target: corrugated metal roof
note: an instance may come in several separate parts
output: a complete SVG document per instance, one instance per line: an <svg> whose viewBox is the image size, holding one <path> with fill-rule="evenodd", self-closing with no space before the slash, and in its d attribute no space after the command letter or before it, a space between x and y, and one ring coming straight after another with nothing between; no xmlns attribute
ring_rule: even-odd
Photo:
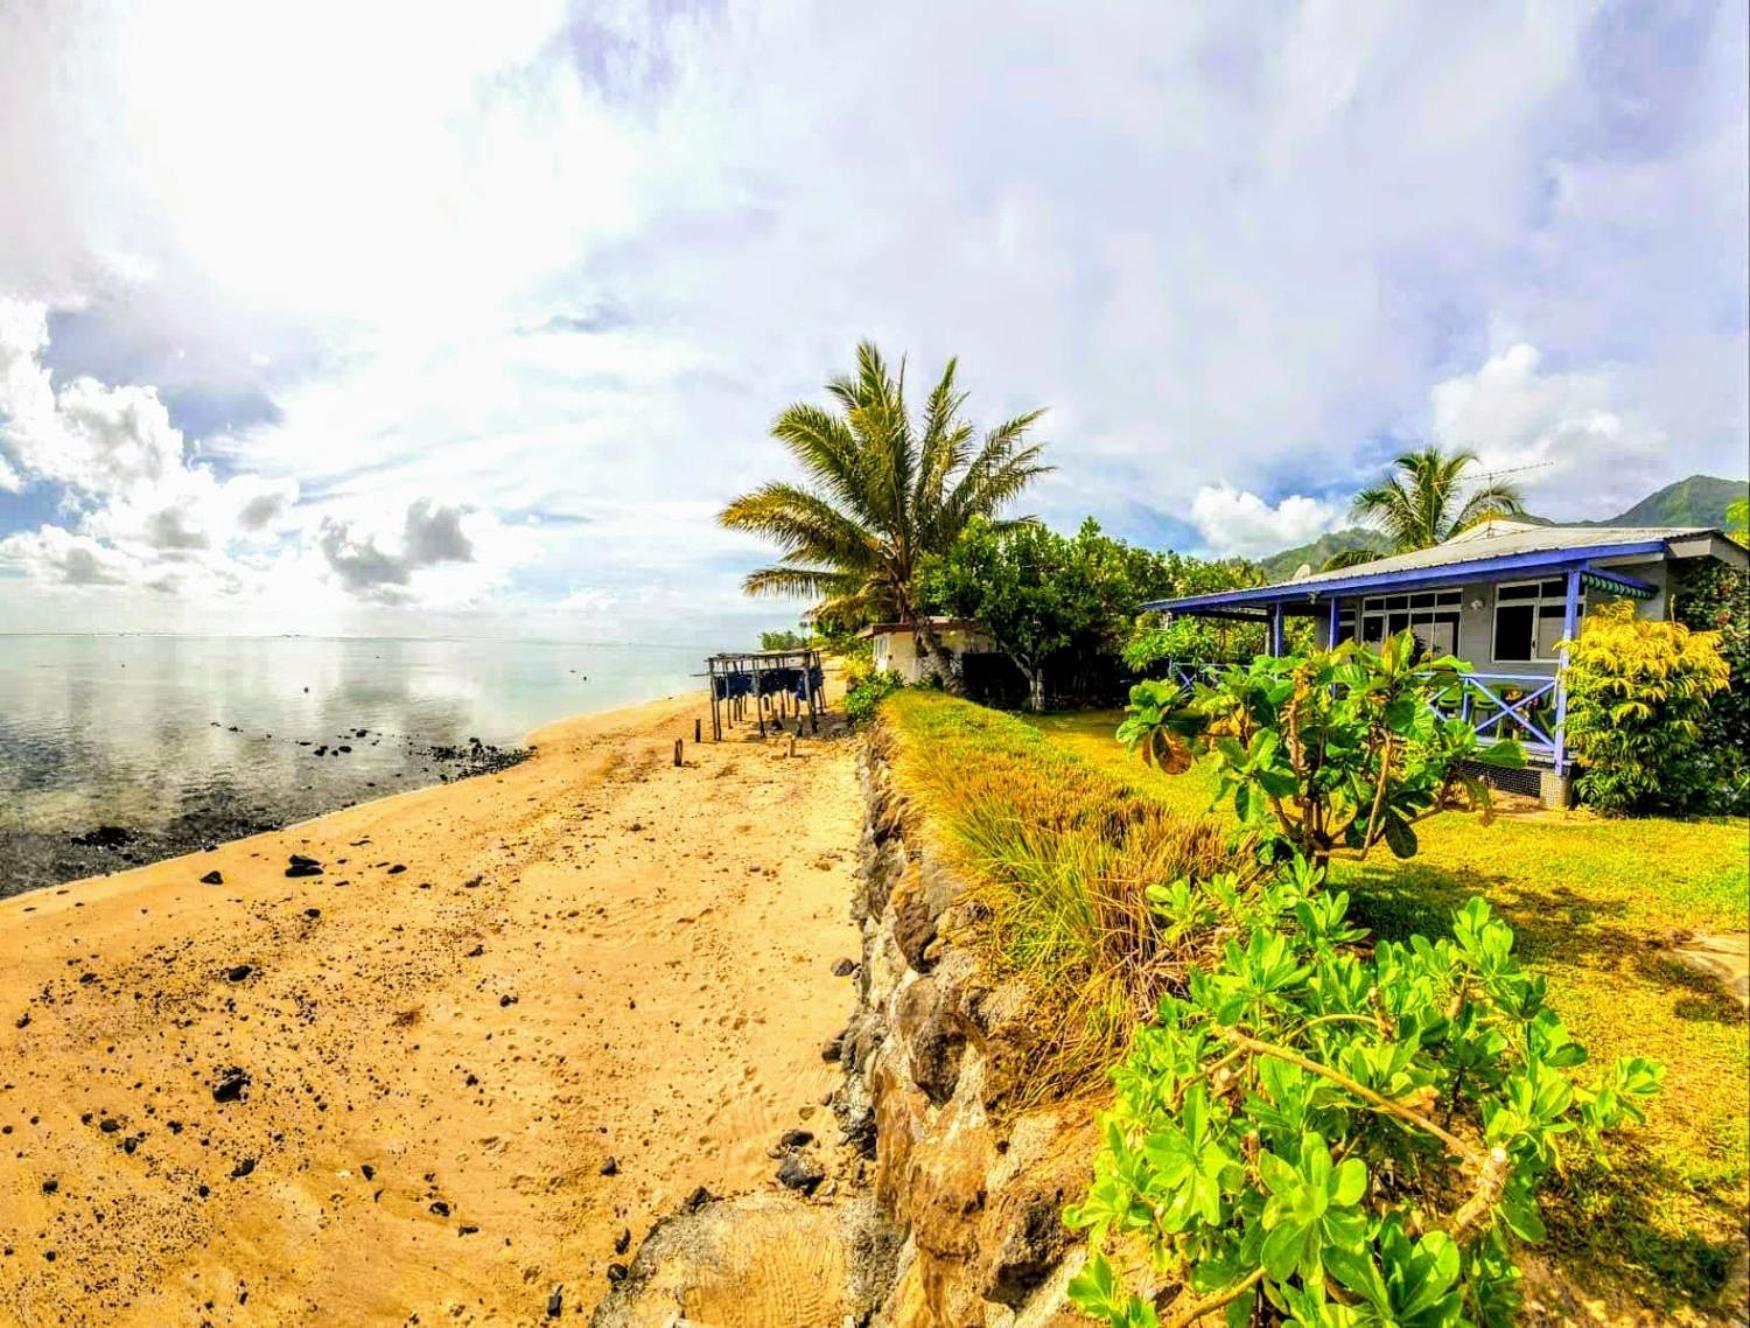
<svg viewBox="0 0 1750 1328"><path fill-rule="evenodd" d="M1315 585L1325 581L1465 563L1482 559L1520 554L1615 545L1633 545L1709 533L1708 528L1684 527L1633 528L1585 526L1544 526L1521 522L1495 521L1475 527L1431 548L1386 557L1349 568L1314 574L1278 584Z"/></svg>
<svg viewBox="0 0 1750 1328"><path fill-rule="evenodd" d="M1712 529L1703 527L1622 528L1589 526L1539 526L1521 522L1497 521L1474 529L1433 548L1383 558L1344 569L1316 573L1266 585L1151 602L1143 607L1157 611L1204 611L1295 602L1395 585L1451 585L1472 574L1484 577L1587 566L1595 559L1642 556L1663 557L1671 554L1671 542L1704 541L1732 549L1734 566L1743 564L1742 553Z"/></svg>

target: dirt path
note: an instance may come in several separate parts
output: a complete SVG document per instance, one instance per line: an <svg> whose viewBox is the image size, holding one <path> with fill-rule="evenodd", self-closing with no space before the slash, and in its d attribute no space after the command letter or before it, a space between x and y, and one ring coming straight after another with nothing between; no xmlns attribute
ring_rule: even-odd
<svg viewBox="0 0 1750 1328"><path fill-rule="evenodd" d="M860 815L847 744L806 741L787 759L787 740L691 744L694 703L671 701L561 725L537 735L538 755L504 774L385 799L207 853L0 902L0 1323L528 1323L542 1321L558 1285L567 1321L595 1304L622 1228L633 1235L700 1184L727 1194L771 1184L767 1150L783 1130L814 1120L835 1076L818 1051L848 1015L853 992L830 964L856 947L846 908ZM319 859L323 875L287 879L289 853ZM248 1077L235 1101L214 1092L234 1069ZM672 768L672 738L686 733L688 766Z"/></svg>

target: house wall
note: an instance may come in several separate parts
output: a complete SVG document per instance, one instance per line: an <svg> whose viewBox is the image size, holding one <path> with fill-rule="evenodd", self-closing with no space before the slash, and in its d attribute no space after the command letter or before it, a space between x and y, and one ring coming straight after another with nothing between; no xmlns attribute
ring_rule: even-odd
<svg viewBox="0 0 1750 1328"><path fill-rule="evenodd" d="M1497 582L1478 582L1464 585L1457 632L1457 655L1478 671L1531 675L1553 675L1559 665L1554 661L1496 661L1492 655ZM1617 571L1657 587L1657 593L1649 600L1636 602L1639 616L1661 620L1669 615L1669 563L1657 559L1651 560L1597 563L1600 570ZM1321 645L1329 646L1329 614L1319 614L1317 636ZM1584 595L1588 610L1614 598L1589 590ZM1502 578L1508 582L1538 579L1528 574ZM1364 596L1344 597L1345 608Z"/></svg>
<svg viewBox="0 0 1750 1328"><path fill-rule="evenodd" d="M877 632L873 638L872 663L876 671L896 671L909 685L920 682L930 674L927 655L910 631ZM944 648L955 659L968 651L983 652L995 650L995 643L984 633L955 628L939 630L938 634Z"/></svg>

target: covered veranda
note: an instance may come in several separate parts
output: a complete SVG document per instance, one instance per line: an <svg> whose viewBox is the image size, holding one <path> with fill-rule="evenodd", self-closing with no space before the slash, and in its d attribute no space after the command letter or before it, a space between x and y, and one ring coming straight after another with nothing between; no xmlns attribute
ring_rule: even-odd
<svg viewBox="0 0 1750 1328"><path fill-rule="evenodd" d="M1644 601L1662 597L1663 586L1600 560L1644 562L1668 556L1664 540L1616 541L1589 546L1548 548L1490 555L1479 548L1465 550L1482 556L1436 558L1437 551L1288 581L1153 602L1144 607L1170 616L1198 617L1262 626L1269 655L1285 654L1289 622L1311 619L1317 644L1326 646L1357 638L1369 646L1404 629L1412 630L1430 655L1455 655L1468 663L1460 688L1437 703L1442 710L1471 720L1483 740L1517 739L1531 761L1554 777L1557 786L1544 788L1545 797L1565 797L1569 764L1564 743L1566 651L1559 644L1575 637L1587 603L1618 597ZM1213 667L1208 660L1172 662L1168 674L1187 686Z"/></svg>

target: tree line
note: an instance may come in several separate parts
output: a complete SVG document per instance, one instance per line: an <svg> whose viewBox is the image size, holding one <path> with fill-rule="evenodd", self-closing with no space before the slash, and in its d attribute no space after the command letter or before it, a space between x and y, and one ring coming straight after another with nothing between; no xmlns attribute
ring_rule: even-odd
<svg viewBox="0 0 1750 1328"><path fill-rule="evenodd" d="M778 548L778 561L746 576L748 593L808 596L815 600L807 621L819 636L846 638L871 622L895 622L912 631L933 673L951 690L960 681L932 620L937 615L977 619L1023 681L1028 705L1042 709L1049 696L1079 699L1172 658L1244 658L1263 649L1262 629L1254 625L1155 621L1141 611L1149 601L1265 583L1262 569L1246 559L1206 559L1137 547L1105 534L1091 517L1071 536L1009 510L1051 468L1034 433L1045 411L1028 410L981 432L966 416L956 360L950 359L916 414L908 404L905 362L893 369L872 342L858 346L856 371L827 383L828 406L799 402L780 412L772 431L802 470L802 482L771 481L731 501L718 518L725 527L759 535ZM1429 547L1480 521L1521 513L1520 495L1509 484L1465 482L1475 456L1424 448L1397 457L1390 474L1356 496L1355 515L1387 533L1395 551ZM1348 553L1332 563L1345 566L1361 558Z"/></svg>

